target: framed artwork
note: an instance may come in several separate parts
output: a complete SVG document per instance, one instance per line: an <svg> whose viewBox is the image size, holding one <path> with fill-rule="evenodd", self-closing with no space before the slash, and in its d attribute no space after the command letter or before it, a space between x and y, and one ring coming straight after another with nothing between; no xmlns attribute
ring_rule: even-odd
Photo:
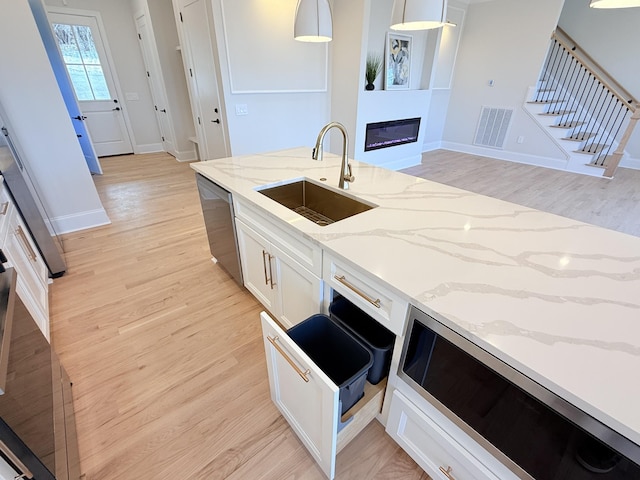
<svg viewBox="0 0 640 480"><path fill-rule="evenodd" d="M410 83L411 51L412 36L388 32L387 35L385 61L385 89L389 90L400 89L409 89Z"/></svg>

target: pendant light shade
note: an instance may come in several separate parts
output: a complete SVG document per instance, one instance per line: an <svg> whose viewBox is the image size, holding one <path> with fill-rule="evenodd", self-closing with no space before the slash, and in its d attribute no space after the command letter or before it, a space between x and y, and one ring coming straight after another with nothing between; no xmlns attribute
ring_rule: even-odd
<svg viewBox="0 0 640 480"><path fill-rule="evenodd" d="M640 7L640 0L591 0L590 7L595 8L607 9L620 8Z"/></svg>
<svg viewBox="0 0 640 480"><path fill-rule="evenodd" d="M294 27L294 38L299 41L310 42L329 42L332 38L332 18L331 9L328 0L298 0L296 11Z"/></svg>
<svg viewBox="0 0 640 480"><path fill-rule="evenodd" d="M395 0L393 5L391 27L392 30L424 30L442 27L446 22L447 4L447 0Z"/></svg>

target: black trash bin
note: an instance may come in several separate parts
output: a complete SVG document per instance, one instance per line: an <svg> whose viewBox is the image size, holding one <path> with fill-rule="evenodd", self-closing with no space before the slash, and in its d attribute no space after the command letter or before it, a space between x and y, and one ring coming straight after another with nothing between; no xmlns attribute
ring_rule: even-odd
<svg viewBox="0 0 640 480"><path fill-rule="evenodd" d="M341 414L343 414L364 396L364 390L367 374L373 362L371 352L358 340L341 326L326 315L318 314L312 316L288 330L288 334L296 343L340 389L339 398L342 403Z"/></svg>
<svg viewBox="0 0 640 480"><path fill-rule="evenodd" d="M395 339L394 334L344 297L338 297L331 304L329 310L332 319L342 325L365 345L371 352L373 356L373 364L368 374L367 379L370 383L375 385L388 375Z"/></svg>

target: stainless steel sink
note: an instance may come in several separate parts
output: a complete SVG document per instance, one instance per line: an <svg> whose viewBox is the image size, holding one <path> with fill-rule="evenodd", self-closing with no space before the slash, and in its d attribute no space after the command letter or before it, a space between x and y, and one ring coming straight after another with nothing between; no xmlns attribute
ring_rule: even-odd
<svg viewBox="0 0 640 480"><path fill-rule="evenodd" d="M258 191L262 194L319 225L324 226L372 209L375 205L367 204L335 191L305 180L300 180L291 183L265 188Z"/></svg>

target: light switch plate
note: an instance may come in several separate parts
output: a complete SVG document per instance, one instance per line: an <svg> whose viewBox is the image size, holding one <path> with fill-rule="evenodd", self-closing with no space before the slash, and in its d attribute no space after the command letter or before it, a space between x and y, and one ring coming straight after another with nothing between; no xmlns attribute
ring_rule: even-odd
<svg viewBox="0 0 640 480"><path fill-rule="evenodd" d="M248 114L248 108L247 104L236 104L235 107L235 111L237 116L249 115Z"/></svg>

